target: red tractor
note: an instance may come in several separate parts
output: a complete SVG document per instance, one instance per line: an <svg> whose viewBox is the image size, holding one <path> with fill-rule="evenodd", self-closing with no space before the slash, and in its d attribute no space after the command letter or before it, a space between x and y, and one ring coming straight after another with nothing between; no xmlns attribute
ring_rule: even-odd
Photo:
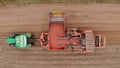
<svg viewBox="0 0 120 68"><path fill-rule="evenodd" d="M82 32L77 28L66 28L65 25L65 19L64 12L50 12L49 15L49 29L48 33L44 32L42 34L40 38L41 47L42 46L50 50L67 50L71 51L80 50L86 52L93 52L94 48L97 47L105 47L106 43L106 39L105 36L98 34L100 35L96 34L98 35L94 35L92 30L85 30Z"/></svg>

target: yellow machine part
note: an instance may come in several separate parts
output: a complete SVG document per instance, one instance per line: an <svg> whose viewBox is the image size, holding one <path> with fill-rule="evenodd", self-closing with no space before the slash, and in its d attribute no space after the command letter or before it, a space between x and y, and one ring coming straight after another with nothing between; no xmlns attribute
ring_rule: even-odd
<svg viewBox="0 0 120 68"><path fill-rule="evenodd" d="M63 12L52 12L53 16L58 17L59 17L63 15Z"/></svg>

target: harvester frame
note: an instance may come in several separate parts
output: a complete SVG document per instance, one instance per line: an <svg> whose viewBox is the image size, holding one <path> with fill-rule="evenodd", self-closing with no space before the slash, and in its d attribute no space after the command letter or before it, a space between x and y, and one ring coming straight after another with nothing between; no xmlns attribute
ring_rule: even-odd
<svg viewBox="0 0 120 68"><path fill-rule="evenodd" d="M66 21L65 23L66 20L64 14L66 13L62 12L50 12L49 15L49 29L48 33L47 33L42 32L42 34L40 38L40 42L43 47L48 49L49 50L71 50L71 51L75 50L73 51L77 50L81 50L85 52L93 52L94 48L104 48L106 44L106 37L104 35L98 34L93 34L93 31L91 30L84 30L82 33L78 28L74 27L76 28L68 28L66 29L65 25ZM47 39L46 37L47 35Z"/></svg>

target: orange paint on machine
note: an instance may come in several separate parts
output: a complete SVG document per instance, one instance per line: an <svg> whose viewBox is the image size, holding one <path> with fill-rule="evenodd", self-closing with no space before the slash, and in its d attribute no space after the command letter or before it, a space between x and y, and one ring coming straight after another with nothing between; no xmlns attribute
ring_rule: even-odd
<svg viewBox="0 0 120 68"><path fill-rule="evenodd" d="M105 35L98 34L94 34L93 31L94 30L82 30L84 31L78 30L80 29L76 27L72 28L67 28L65 25L66 21L65 20L65 13L63 12L50 12L48 17L49 19L48 18L49 22L49 31L47 32L42 32L40 39L41 39L40 42L41 46L43 46L43 47L48 49L49 50L60 50L75 51L91 52L93 52L95 48L101 48L105 47L106 43L106 39Z"/></svg>

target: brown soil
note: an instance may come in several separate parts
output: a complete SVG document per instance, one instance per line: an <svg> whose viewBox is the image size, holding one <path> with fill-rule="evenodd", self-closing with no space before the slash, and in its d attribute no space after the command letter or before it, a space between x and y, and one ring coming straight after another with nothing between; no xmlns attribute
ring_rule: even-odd
<svg viewBox="0 0 120 68"><path fill-rule="evenodd" d="M54 68L81 68L120 68L120 45L119 47L120 41L120 34L120 22L120 5L118 4L101 4L103 5L97 4L90 4L86 5L82 4L76 4L78 5L70 4L65 5L61 4L57 5L55 4L53 5L47 4L43 5L33 5L17 7L0 7L0 68L49 68L47 67ZM94 33L99 33L106 34L107 36L107 43L108 45L113 44L115 46L108 46L104 49L96 49L94 53L87 53L77 52L73 53L61 51L56 52L54 51L48 51L39 46L33 46L32 48L28 49L18 49L10 47L5 43L5 40L8 35L8 34L16 32L30 32L34 33L38 35L43 31L47 31L48 29L48 12L50 12L51 11L65 11L66 15L67 27L80 27L81 30L88 29L92 29L96 32ZM114 44L119 44L117 45Z"/></svg>

